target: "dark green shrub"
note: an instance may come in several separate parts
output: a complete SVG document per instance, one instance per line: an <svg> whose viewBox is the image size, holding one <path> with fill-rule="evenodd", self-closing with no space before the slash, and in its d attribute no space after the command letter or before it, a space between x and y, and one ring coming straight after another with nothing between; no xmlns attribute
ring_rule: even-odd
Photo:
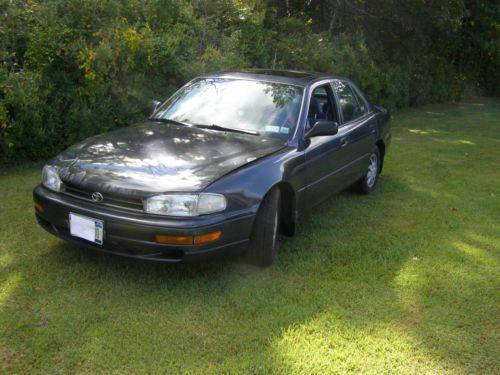
<svg viewBox="0 0 500 375"><path fill-rule="evenodd" d="M359 84L373 102L394 108L459 98L468 82L478 83L485 92L498 95L500 59L498 16L499 8L488 2L475 3L464 0L436 0L432 6L426 2L321 0L304 1L222 0L140 0L132 1L110 0L0 0L0 162L46 159L73 143L91 135L128 125L148 115L150 99L164 99L189 79L204 72L252 67L312 70L347 76Z"/></svg>

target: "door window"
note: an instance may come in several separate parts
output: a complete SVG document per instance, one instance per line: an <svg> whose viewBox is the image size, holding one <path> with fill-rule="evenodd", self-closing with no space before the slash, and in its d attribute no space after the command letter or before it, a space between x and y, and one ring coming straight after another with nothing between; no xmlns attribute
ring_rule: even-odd
<svg viewBox="0 0 500 375"><path fill-rule="evenodd" d="M335 106L333 104L333 96L330 85L323 85L314 89L311 95L308 112L308 128L312 127L316 122L321 119L331 121L337 121L336 114Z"/></svg>
<svg viewBox="0 0 500 375"><path fill-rule="evenodd" d="M345 124L346 123L356 119L364 115L367 111L367 109L364 101L354 89L346 82L335 80L333 84L334 89L338 97Z"/></svg>

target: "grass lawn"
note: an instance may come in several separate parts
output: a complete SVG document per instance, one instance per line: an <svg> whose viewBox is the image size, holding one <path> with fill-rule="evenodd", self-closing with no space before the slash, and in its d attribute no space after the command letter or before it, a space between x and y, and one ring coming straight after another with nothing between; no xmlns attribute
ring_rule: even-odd
<svg viewBox="0 0 500 375"><path fill-rule="evenodd" d="M336 196L302 219L296 237L282 239L276 266L263 270L250 267L237 260L195 265L160 265L89 253L49 235L36 225L30 192L40 179L40 168L29 167L0 171L0 373L9 373L271 373L308 374L352 372L375 373L500 373L500 101L472 98L460 103L428 106L399 112L393 118L393 140L378 190L366 197L347 192Z"/></svg>

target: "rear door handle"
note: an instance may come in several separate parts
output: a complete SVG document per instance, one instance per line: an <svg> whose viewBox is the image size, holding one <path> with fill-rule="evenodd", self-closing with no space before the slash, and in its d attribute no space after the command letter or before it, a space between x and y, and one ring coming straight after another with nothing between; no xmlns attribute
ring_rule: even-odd
<svg viewBox="0 0 500 375"><path fill-rule="evenodd" d="M347 146L348 142L347 137L344 137L340 139L340 146L343 147Z"/></svg>

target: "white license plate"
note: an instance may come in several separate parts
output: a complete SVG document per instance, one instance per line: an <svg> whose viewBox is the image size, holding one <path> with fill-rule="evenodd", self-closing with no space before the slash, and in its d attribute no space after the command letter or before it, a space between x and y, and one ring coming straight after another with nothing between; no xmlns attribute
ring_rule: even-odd
<svg viewBox="0 0 500 375"><path fill-rule="evenodd" d="M70 212L69 214L70 234L73 236L78 237L97 244L102 245L103 241L104 225L104 221L76 214Z"/></svg>

